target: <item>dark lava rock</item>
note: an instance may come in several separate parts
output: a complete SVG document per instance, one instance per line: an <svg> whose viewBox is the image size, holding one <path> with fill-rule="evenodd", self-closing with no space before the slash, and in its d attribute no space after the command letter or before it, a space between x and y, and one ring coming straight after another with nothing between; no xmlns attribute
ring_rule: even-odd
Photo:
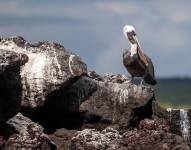
<svg viewBox="0 0 191 150"><path fill-rule="evenodd" d="M164 120L152 120L146 119L141 121L139 125L139 129L135 129L130 131L128 131L120 135L118 131L111 128L107 128L101 132L94 129L87 129L77 132L76 136L72 138L71 144L69 149L72 150L117 150L115 149L124 150L188 150L190 149L188 145L188 143L184 142L183 138L177 135L169 133L168 130L169 127L162 121Z"/></svg>
<svg viewBox="0 0 191 150"><path fill-rule="evenodd" d="M68 150L70 143L71 145L71 140L75 135L77 131L78 130L70 130L63 128L59 129L57 129L54 134L49 134L50 139L56 144L58 150Z"/></svg>
<svg viewBox="0 0 191 150"><path fill-rule="evenodd" d="M139 86L131 82L126 76L118 74L119 75L108 74L104 76L98 75L95 71L87 73L87 67L80 57L70 52L66 51L62 45L48 42L40 42L34 45L28 43L21 37L14 37L12 38L4 38L0 39L0 74L0 141L1 149L8 149L12 150L21 149L54 149L55 145L51 142L50 137L56 144L60 150L69 148L72 150L84 149L95 150L117 150L149 150L153 149L157 150L176 149L189 149L188 144L180 137L180 121L181 117L180 112L186 112L181 110L167 110L162 108L156 103L153 89L148 86ZM17 131L5 137L9 139L6 139L1 136L3 132L8 134L6 127ZM20 113L11 119L18 111L21 102L21 112L29 118L24 117ZM191 113L188 109L187 113L189 119ZM149 120L144 118L152 118L155 120ZM9 119L8 124L4 123ZM47 133L49 137L44 132ZM171 133L179 134L177 135Z"/></svg>
<svg viewBox="0 0 191 150"><path fill-rule="evenodd" d="M18 150L22 149L27 150L51 150L56 149L56 147L54 143L52 142L51 141L47 135L43 133L43 128L39 125L38 124L33 122L29 119L25 117L21 114L20 113L18 114L7 122L8 124L12 126L16 129L18 133L16 134L11 135L8 140L4 140L4 139L0 137L0 147L1 149L10 150Z"/></svg>
<svg viewBox="0 0 191 150"><path fill-rule="evenodd" d="M87 129L80 131L77 132L76 136L72 138L71 144L69 148L69 150L115 150L119 149L121 150L125 148L120 144L120 140L122 137L117 130L116 130L112 128L108 127L101 132L96 130L97 129Z"/></svg>
<svg viewBox="0 0 191 150"><path fill-rule="evenodd" d="M153 99L153 90L148 87L140 87L133 84L126 77L122 75L107 75L107 77L98 75L94 72L96 79L92 76L89 77L85 76L80 77L77 81L72 84L68 88L65 92L67 91L68 99L72 99L75 104L79 103L80 111L76 114L70 114L66 115L62 114L62 119L53 115L52 120L50 118L51 114L56 111L56 110L45 113L43 118L37 120L45 120L40 124L43 124L43 127L50 129L52 124L56 130L55 132L49 132L50 138L55 142L59 149L68 149L68 145L70 144L72 138L77 131L89 128L93 128L93 131L100 132L94 129L102 130L108 127L113 127L116 132L123 132L130 127L133 128L135 124L139 124L139 121L145 118L150 118L152 115L152 107L151 103ZM61 125L55 126L51 123L56 123ZM72 103L70 103L70 107L72 107ZM45 116L48 116L47 119Z"/></svg>
<svg viewBox="0 0 191 150"><path fill-rule="evenodd" d="M191 139L191 110L189 109L180 109L166 108L168 109L162 108L156 101L152 103L153 111L153 118L158 118L166 120L170 128L170 132L181 136L185 139L183 140L190 141Z"/></svg>
<svg viewBox="0 0 191 150"><path fill-rule="evenodd" d="M21 66L25 64L28 60L28 59L27 55L20 53L16 53L12 51L0 49L0 74L1 74L7 71L12 71L12 70L14 71L19 70Z"/></svg>
<svg viewBox="0 0 191 150"><path fill-rule="evenodd" d="M22 86L21 81L20 70L21 66L25 64L28 60L28 57L24 54L20 53L16 53L12 51L4 50L0 49L0 134L6 136L7 136L12 132L14 132L10 129L9 131L8 125L4 122L18 113L20 106L22 94Z"/></svg>
<svg viewBox="0 0 191 150"><path fill-rule="evenodd" d="M46 101L49 103L45 103L42 109L31 112L26 110L25 115L34 120L39 122L45 129L46 133L52 134L56 129L61 128L73 129L96 128L101 130L109 126L115 127L117 129L124 130L130 127L134 127L138 125L139 121L145 118L151 118L152 114L152 102L154 94L152 88L144 86L140 87L131 83L125 76L115 75L110 76L108 74L107 77L102 77L101 76L102 80L97 80L87 76L82 76L74 82L70 84L67 88L63 90L58 92L57 95L62 95L62 106L59 102L60 98L55 95L52 96L53 101ZM64 119L60 119L59 117L54 117L61 114ZM56 109L51 108L51 106L54 106L57 105Z"/></svg>
<svg viewBox="0 0 191 150"><path fill-rule="evenodd" d="M154 97L153 90L152 88L144 86L141 87L131 83L124 75L107 75L97 80L97 78L93 79L91 75L90 79L87 77L81 77L76 84L81 84L87 81L91 87L95 84L97 88L95 92L93 92L92 96L85 100L86 101L81 101L80 110L86 117L89 122L94 121L101 122L106 125L105 127L109 125L113 125L117 128L124 129L130 126L134 126L142 119L147 118L151 118L152 114L152 101ZM88 86L87 87L88 90Z"/></svg>
<svg viewBox="0 0 191 150"><path fill-rule="evenodd" d="M154 150L152 149L159 150L165 150L169 149L170 150L181 149L188 150L190 149L188 145L189 144L183 141L185 140L181 137L175 134L169 133L168 128L169 128L164 120L152 120L144 119L146 120L142 120L139 125L139 129L137 130L130 131L123 134L123 139L122 139L124 146L131 150L131 149L138 150L138 149L145 150Z"/></svg>
<svg viewBox="0 0 191 150"><path fill-rule="evenodd" d="M11 38L2 38L0 42L0 49L4 49L18 53L22 53L26 54L29 58L27 63L23 66L21 70L22 90L22 107L35 108L42 106L52 100L57 99L57 106L62 106L62 110L65 106L65 103L68 103L66 99L62 96L64 91L68 86L82 75L87 73L87 69L86 64L82 61L80 57L76 55L65 50L65 49L62 45L55 43L44 42L40 42L34 45L28 43L21 37L15 37ZM67 104L67 109L69 109L68 106ZM71 108L74 109L76 108Z"/></svg>

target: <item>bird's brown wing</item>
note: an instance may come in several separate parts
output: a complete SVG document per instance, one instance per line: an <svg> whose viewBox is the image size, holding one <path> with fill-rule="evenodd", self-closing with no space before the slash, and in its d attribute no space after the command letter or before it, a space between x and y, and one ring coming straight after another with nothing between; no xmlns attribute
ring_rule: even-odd
<svg viewBox="0 0 191 150"><path fill-rule="evenodd" d="M136 58L132 57L130 51L126 50L124 50L123 53L123 63L128 72L132 75L130 76L138 77L140 77L144 76L145 72L145 66L141 65L143 63L140 63L140 61L138 57Z"/></svg>
<svg viewBox="0 0 191 150"><path fill-rule="evenodd" d="M139 57L143 63L147 66L149 64L147 58L143 52L138 48L138 53Z"/></svg>
<svg viewBox="0 0 191 150"><path fill-rule="evenodd" d="M146 76L144 78L145 82L149 84L155 85L157 83L155 77L155 73L154 66L150 58L146 55L145 56L148 62Z"/></svg>

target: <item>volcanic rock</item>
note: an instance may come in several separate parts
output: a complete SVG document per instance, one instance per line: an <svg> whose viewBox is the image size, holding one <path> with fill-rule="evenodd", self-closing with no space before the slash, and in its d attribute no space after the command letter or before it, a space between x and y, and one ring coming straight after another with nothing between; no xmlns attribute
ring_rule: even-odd
<svg viewBox="0 0 191 150"><path fill-rule="evenodd" d="M43 150L51 150L56 149L56 147L54 143L52 142L51 141L47 135L43 133L43 128L39 125L38 124L33 122L29 119L25 117L21 114L20 113L18 114L7 122L8 124L12 126L17 130L17 134L14 134L10 136L8 140L4 141L2 139L0 143L1 148L0 146L1 149L10 150L16 150L21 149L30 150L34 149Z"/></svg>
<svg viewBox="0 0 191 150"><path fill-rule="evenodd" d="M101 132L98 131L94 129L86 129L82 131L77 132L77 134L76 136L72 138L71 144L69 149L72 150L83 150L81 149L102 150L112 149L114 150L119 149L123 146L120 144L120 140L122 136L118 133L118 131L108 127L109 128L107 128Z"/></svg>
<svg viewBox="0 0 191 150"><path fill-rule="evenodd" d="M149 150L153 149L157 150L176 149L190 149L188 145L179 135L183 135L180 130L181 126L180 122L181 118L180 112L185 112L189 121L191 114L190 110L185 111L164 109L157 104L154 95L154 90L148 86L139 86L131 82L131 80L124 75L119 75L107 74L104 76L98 75L95 71L87 72L87 67L80 57L68 51L60 44L47 42L40 42L34 45L27 42L21 37L13 37L11 38L1 38L0 41L0 104L0 149L8 149L12 150L21 149L54 149L55 145L51 141L49 137L55 142L59 150L64 149L76 150L80 149L115 150ZM22 114L18 113L20 105ZM5 128L7 128L15 132L10 132ZM4 136L5 133L10 136ZM187 124L183 121L182 124ZM9 118L10 120L6 123Z"/></svg>
<svg viewBox="0 0 191 150"><path fill-rule="evenodd" d="M43 106L46 101L50 101L53 99L57 99L57 103L60 107L60 105L65 105L66 99L62 97L64 89L67 89L67 86L76 80L80 76L87 73L87 69L86 64L82 61L80 57L76 55L65 50L63 46L59 44L46 42L40 42L37 44L33 45L27 42L21 37L14 37L12 38L2 38L0 41L0 49L26 54L29 58L27 63L23 66L21 70L22 90L22 107L35 108L39 108L37 107ZM63 101L58 104L59 100ZM68 109L68 104L67 107Z"/></svg>
<svg viewBox="0 0 191 150"><path fill-rule="evenodd" d="M70 143L71 145L71 140L75 135L77 131L78 130L71 130L64 128L60 128L62 129L58 129L53 133L55 134L49 134L50 139L56 144L58 150L68 150Z"/></svg>
<svg viewBox="0 0 191 150"><path fill-rule="evenodd" d="M0 134L6 136L8 136L12 131L5 122L6 121L18 113L20 106L22 94L22 86L21 81L20 70L21 66L25 64L28 60L28 57L24 54L20 53L16 53L12 51L4 50L0 49Z"/></svg>
<svg viewBox="0 0 191 150"><path fill-rule="evenodd" d="M90 77L91 78L85 77L81 77L75 84L89 83L88 84L85 89L91 89L92 85L96 85L96 91L91 94L93 95L84 101L81 101L80 110L87 117L87 121L93 121L97 120L97 121L107 125L109 124L121 129L126 128L132 125L134 126L142 119L147 118L151 118L152 114L152 103L154 96L152 88L144 86L138 86L132 83L128 78L123 75L107 75L98 79ZM84 90L87 91L89 90Z"/></svg>
<svg viewBox="0 0 191 150"><path fill-rule="evenodd" d="M153 110L153 114L152 118L158 118L166 120L170 128L170 131L171 133L179 135L183 137L185 141L189 142L190 144L191 136L191 109L183 109L163 108L155 101L152 106Z"/></svg>
<svg viewBox="0 0 191 150"><path fill-rule="evenodd" d="M0 49L0 74L1 74L7 71L13 71L11 70L15 71L20 70L20 67L25 64L28 60L28 59L27 55L20 53L18 53L11 51Z"/></svg>
<svg viewBox="0 0 191 150"><path fill-rule="evenodd" d="M181 149L188 150L190 149L187 143L182 140L184 139L177 135L169 133L168 130L168 126L161 120L150 120L146 119L141 121L139 125L139 129L135 129L121 134L120 135L118 131L111 128L107 128L101 132L94 129L87 129L77 132L76 136L72 138L71 144L69 149L72 150L83 150L87 149L96 150L117 150L115 149L124 150L165 150L170 149L174 150Z"/></svg>

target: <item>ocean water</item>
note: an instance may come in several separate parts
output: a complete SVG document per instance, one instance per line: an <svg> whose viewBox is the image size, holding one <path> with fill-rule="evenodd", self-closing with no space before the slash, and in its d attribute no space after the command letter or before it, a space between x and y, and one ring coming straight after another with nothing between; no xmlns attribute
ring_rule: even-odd
<svg viewBox="0 0 191 150"><path fill-rule="evenodd" d="M155 96L158 102L165 107L169 107L182 108L191 108L191 78L164 78L162 79L157 79L158 84L155 87Z"/></svg>

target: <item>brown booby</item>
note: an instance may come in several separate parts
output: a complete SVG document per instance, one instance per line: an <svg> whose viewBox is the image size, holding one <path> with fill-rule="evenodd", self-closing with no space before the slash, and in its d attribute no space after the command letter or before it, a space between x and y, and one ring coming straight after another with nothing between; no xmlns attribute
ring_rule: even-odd
<svg viewBox="0 0 191 150"><path fill-rule="evenodd" d="M143 81L144 80L146 84L147 83L153 85L154 85L157 83L155 79L154 71L154 67L151 60L148 56L144 54L141 48L137 37L135 32L135 28L133 26L129 25L125 25L123 29L123 32L125 36L129 41L131 46L131 49L129 50L125 49L123 53L123 63L128 72L132 75L132 81L134 77L143 77L143 79L141 82L141 86Z"/></svg>

